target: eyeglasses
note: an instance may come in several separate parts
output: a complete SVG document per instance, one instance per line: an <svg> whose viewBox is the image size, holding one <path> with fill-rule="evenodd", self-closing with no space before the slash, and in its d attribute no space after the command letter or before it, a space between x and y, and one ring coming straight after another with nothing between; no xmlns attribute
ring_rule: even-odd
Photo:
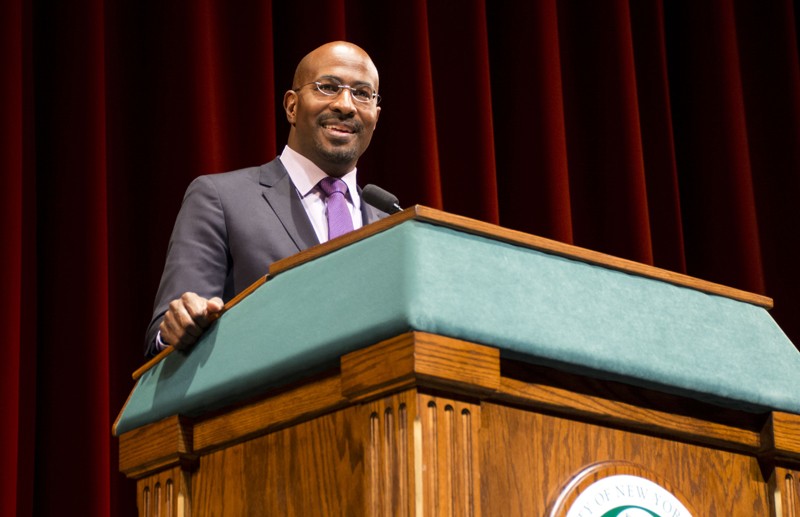
<svg viewBox="0 0 800 517"><path fill-rule="evenodd" d="M317 91L322 94L329 97L336 97L345 89L349 90L353 100L359 103L365 104L370 103L374 98L376 106L381 100L381 96L374 91L370 86L364 85L354 87L349 85L330 82L313 81L292 90L296 92L309 85L314 85Z"/></svg>

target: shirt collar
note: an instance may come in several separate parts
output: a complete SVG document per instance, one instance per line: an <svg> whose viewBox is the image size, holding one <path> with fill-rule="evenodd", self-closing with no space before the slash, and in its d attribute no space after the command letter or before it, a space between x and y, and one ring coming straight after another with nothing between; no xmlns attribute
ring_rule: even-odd
<svg viewBox="0 0 800 517"><path fill-rule="evenodd" d="M280 159L287 171L294 185L298 191L301 197L305 197L315 189L320 180L328 175L309 159L292 149L287 144L280 155ZM360 197L358 193L356 175L357 177L357 167L353 169L340 178L347 184L349 197L352 201L355 208L360 209Z"/></svg>

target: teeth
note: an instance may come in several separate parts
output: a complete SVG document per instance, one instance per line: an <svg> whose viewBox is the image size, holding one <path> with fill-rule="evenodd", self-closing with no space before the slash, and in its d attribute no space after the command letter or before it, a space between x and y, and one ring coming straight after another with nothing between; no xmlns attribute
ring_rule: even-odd
<svg viewBox="0 0 800 517"><path fill-rule="evenodd" d="M325 125L324 127L327 129L335 130L336 131L343 132L352 133L351 129L334 126Z"/></svg>

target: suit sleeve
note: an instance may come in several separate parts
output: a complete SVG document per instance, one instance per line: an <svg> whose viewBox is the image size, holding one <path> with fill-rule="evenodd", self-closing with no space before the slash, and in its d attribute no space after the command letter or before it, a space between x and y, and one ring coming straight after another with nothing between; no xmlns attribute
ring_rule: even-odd
<svg viewBox="0 0 800 517"><path fill-rule="evenodd" d="M216 296L225 299L227 285L230 281L230 256L224 208L212 176L202 176L195 179L188 187L171 235L164 269L154 304L153 316L147 330L145 341L145 356L154 355L157 351L154 344L160 323L171 301L190 291L207 298Z"/></svg>

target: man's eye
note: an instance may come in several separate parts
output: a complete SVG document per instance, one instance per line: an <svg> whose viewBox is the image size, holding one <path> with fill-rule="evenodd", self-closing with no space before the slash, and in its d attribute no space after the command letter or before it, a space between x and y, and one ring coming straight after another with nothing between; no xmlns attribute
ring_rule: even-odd
<svg viewBox="0 0 800 517"><path fill-rule="evenodd" d="M333 84L321 83L319 84L318 85L318 89L323 93L330 95L337 93L339 89L338 85Z"/></svg>
<svg viewBox="0 0 800 517"><path fill-rule="evenodd" d="M354 89L352 90L353 96L354 96L360 100L369 100L372 98L372 94L370 90L366 89Z"/></svg>

